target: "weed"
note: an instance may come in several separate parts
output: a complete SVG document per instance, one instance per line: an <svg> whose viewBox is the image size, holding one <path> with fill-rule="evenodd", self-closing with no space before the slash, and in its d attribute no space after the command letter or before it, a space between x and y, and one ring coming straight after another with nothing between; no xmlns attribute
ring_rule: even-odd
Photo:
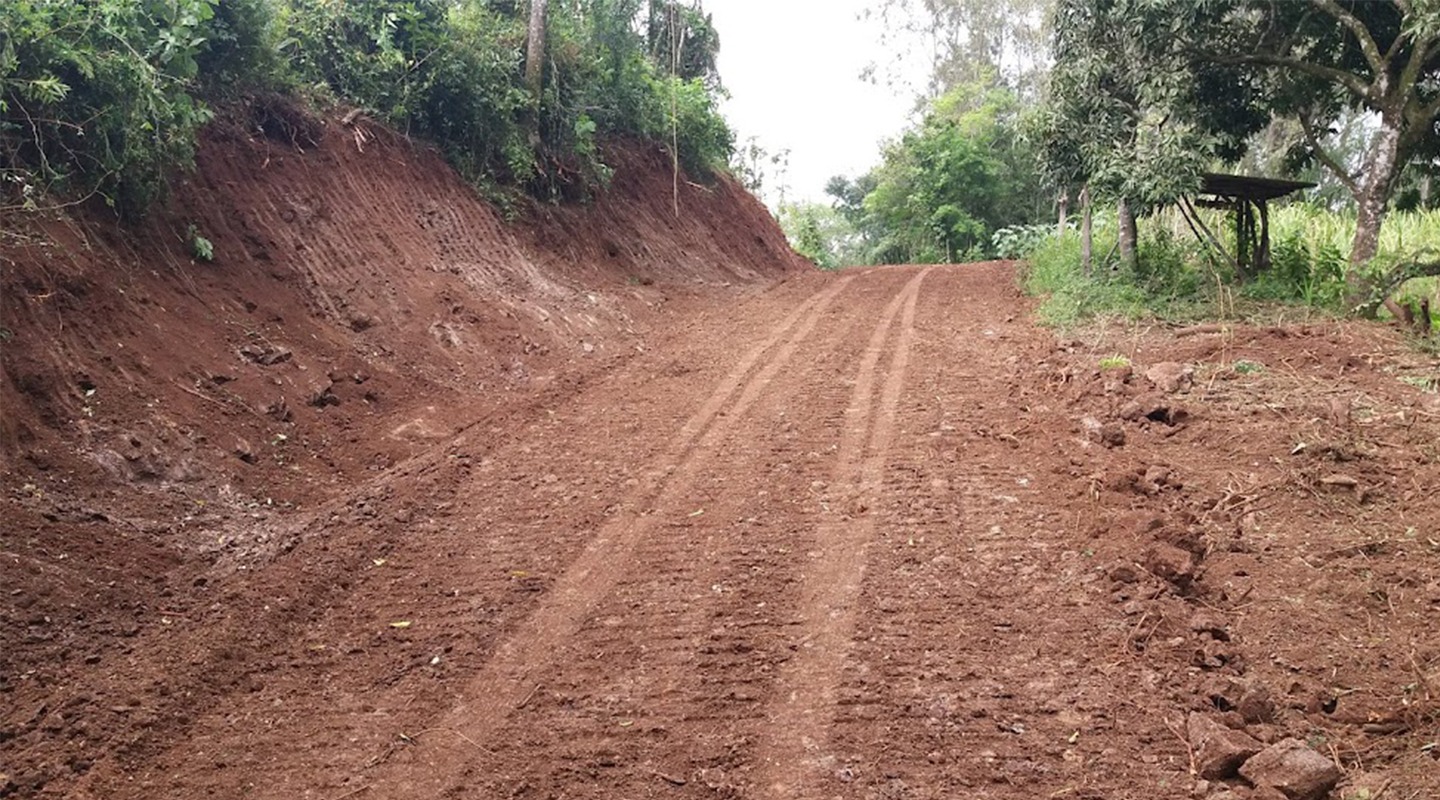
<svg viewBox="0 0 1440 800"><path fill-rule="evenodd" d="M1242 359L1235 362L1233 368L1236 373L1242 375L1248 375L1261 373L1265 369L1264 365L1257 362Z"/></svg>
<svg viewBox="0 0 1440 800"><path fill-rule="evenodd" d="M1119 354L1113 354L1102 358L1099 362L1100 370L1124 369L1131 366L1131 360L1126 356Z"/></svg>
<svg viewBox="0 0 1440 800"><path fill-rule="evenodd" d="M1135 268L1126 270L1114 264L1116 234L1113 217L1097 216L1094 234L1092 268L1088 274L1081 267L1080 240L1074 232L1040 237L1026 254L1025 289L1044 299L1037 315L1046 323L1066 327L1092 317L1161 318L1175 321L1203 317L1244 318L1274 312L1278 303L1333 313L1343 312L1351 269L1347 258L1355 225L1353 213L1336 213L1301 203L1276 208L1271 217L1272 243L1270 267L1241 284L1233 267L1201 248L1174 211L1162 211L1143 221ZM1440 210L1388 214L1381 236L1380 250L1370 269L1383 274L1390 266L1428 248L1440 249ZM1439 281L1433 278L1411 281L1400 291L1400 300L1414 302L1433 295L1440 306ZM1228 250L1234 252L1232 226L1216 224ZM1006 245L1020 238L1017 233L1006 232Z"/></svg>
<svg viewBox="0 0 1440 800"><path fill-rule="evenodd" d="M187 227L186 238L192 256L195 260L208 263L214 261L214 247L212 241L200 234L196 225L191 224Z"/></svg>
<svg viewBox="0 0 1440 800"><path fill-rule="evenodd" d="M1431 394L1440 393L1440 377L1432 377L1408 375L1399 377L1398 380L1401 382L1418 389L1423 393Z"/></svg>

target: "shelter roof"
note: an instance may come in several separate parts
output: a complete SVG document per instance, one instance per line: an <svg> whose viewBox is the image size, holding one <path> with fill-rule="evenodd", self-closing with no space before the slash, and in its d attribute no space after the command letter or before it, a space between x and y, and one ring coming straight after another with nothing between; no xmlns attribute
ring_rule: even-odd
<svg viewBox="0 0 1440 800"><path fill-rule="evenodd" d="M1200 194L1231 198L1243 198L1251 200L1270 200L1316 186L1316 183L1272 178L1246 176L1217 173L1205 173Z"/></svg>

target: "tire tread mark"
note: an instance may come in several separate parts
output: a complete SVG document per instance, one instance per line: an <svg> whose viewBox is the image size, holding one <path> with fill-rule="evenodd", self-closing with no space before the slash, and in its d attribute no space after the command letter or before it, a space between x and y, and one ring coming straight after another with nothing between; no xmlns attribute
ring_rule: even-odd
<svg viewBox="0 0 1440 800"><path fill-rule="evenodd" d="M548 594L522 624L503 638L488 660L469 680L459 702L437 727L455 731L482 753L484 743L503 729L505 720L535 689L534 673L546 668L632 564L629 556L647 531L657 524L656 515L642 516L628 514L604 525L557 580ZM827 308L854 277L845 276L803 301L736 365L675 435L660 464L678 462L668 475L632 495L630 506L651 503L658 505L684 491L715 444L744 415L814 329ZM391 784L388 796L428 796L420 787L445 778L418 761L392 765L391 775L379 777L374 785ZM739 394L725 415L720 413L738 390Z"/></svg>
<svg viewBox="0 0 1440 800"><path fill-rule="evenodd" d="M865 567L865 551L877 525L873 511L866 510L850 520L838 517L822 522L817 531L821 554L804 579L800 612L809 631L796 654L781 670L766 732L756 750L759 794L790 799L815 782L804 763L822 755L854 623L854 609ZM877 505L875 495L881 490L887 453L893 432L914 336L914 321L920 286L931 268L922 269L887 307L874 329L858 369L848 419L842 435L834 484L847 494L847 505L866 502L871 510ZM876 374L897 315L901 321L879 396L879 410L874 413Z"/></svg>

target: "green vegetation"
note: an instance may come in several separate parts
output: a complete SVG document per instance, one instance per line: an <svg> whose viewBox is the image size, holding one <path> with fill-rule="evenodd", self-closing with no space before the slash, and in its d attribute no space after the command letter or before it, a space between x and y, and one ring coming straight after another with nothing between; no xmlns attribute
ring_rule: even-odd
<svg viewBox="0 0 1440 800"><path fill-rule="evenodd" d="M196 260L208 263L213 261L215 256L213 243L207 238L200 234L196 226L192 224L187 227L186 239L192 255Z"/></svg>
<svg viewBox="0 0 1440 800"><path fill-rule="evenodd" d="M1323 313L1342 314L1352 310L1346 298L1348 263L1344 254L1355 227L1354 213L1334 212L1295 202L1272 212L1272 266L1248 282L1240 282L1231 266L1220 261L1196 240L1176 211L1154 213L1141 230L1134 266L1128 268L1118 256L1118 233L1114 214L1097 215L1094 224L1094 264L1088 274L1082 266L1080 236L1073 230L1057 237L1052 230L1027 253L1026 290L1045 298L1040 311L1043 320L1063 327L1097 315L1137 319L1149 316L1183 320L1260 314L1264 303L1297 304ZM1390 264L1416 252L1440 252L1440 210L1390 213L1376 261ZM1417 305L1423 297L1438 305L1434 278L1409 282L1398 298L1401 305ZM1224 232L1222 213L1210 212L1212 227ZM1228 231L1220 234L1226 247L1234 247Z"/></svg>
<svg viewBox="0 0 1440 800"><path fill-rule="evenodd" d="M139 216L162 193L171 168L192 164L199 129L212 118L215 105L280 92L359 106L406 133L436 143L461 173L485 190L519 188L543 198L582 197L609 177L596 144L606 136L630 136L661 142L675 151L677 162L701 178L727 163L733 149L733 136L715 109L720 85L714 67L719 40L707 16L674 0L576 0L552 5L545 37L539 97L532 97L524 85L528 4L504 0L99 0L13 0L0 7L0 208L33 208L100 195L125 216Z"/></svg>
<svg viewBox="0 0 1440 800"><path fill-rule="evenodd" d="M883 151L881 164L860 179L832 182L833 207L852 224L849 236L867 246L849 254L856 262L958 260L990 255L1028 258L1026 285L1046 298L1041 315L1061 325L1096 314L1189 318L1246 315L1266 304L1297 304L1326 313L1371 313L1383 304L1396 317L1429 327L1424 299L1439 305L1434 279L1440 271L1440 48L1440 3L1332 0L1023 0L1017 7L998 0L877 0L895 35L918 34L936 43L935 68L921 120ZM1183 217L1178 205L1195 197L1208 172L1258 174L1317 182L1317 189L1271 208L1269 265L1237 264L1234 217L1207 208Z"/></svg>
<svg viewBox="0 0 1440 800"><path fill-rule="evenodd" d="M1345 226L1349 241L1316 240L1294 227L1277 226L1275 269L1244 286L1241 291L1369 312L1384 303L1397 317L1413 316L1389 295L1412 277L1440 274L1440 253L1409 240L1401 250L1385 250L1387 217L1398 207L1434 208L1436 199L1428 189L1440 163L1440 4L1317 0L1279 4L1261 0L1058 0L1055 11L1055 63L1033 128L1046 174L1057 188L1115 204L1119 218L1121 262L1129 273L1141 269L1136 219L1197 193L1203 171L1234 171L1241 160L1291 170L1321 165L1344 190L1348 214L1330 222ZM1215 266L1212 276L1221 295L1227 281L1247 279Z"/></svg>
<svg viewBox="0 0 1440 800"><path fill-rule="evenodd" d="M951 88L931 101L920 121L884 148L881 163L860 178L834 177L826 188L834 203L799 205L782 211L781 220L798 251L826 266L886 263L950 263L976 260L996 254L995 233L1006 226L1046 218L1049 204L1036 171L1034 153L1020 131L1021 104L1016 94L991 76Z"/></svg>

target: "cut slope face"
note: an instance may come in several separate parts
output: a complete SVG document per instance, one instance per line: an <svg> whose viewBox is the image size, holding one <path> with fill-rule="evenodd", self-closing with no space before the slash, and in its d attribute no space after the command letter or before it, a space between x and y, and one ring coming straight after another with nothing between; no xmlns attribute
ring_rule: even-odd
<svg viewBox="0 0 1440 800"><path fill-rule="evenodd" d="M645 350L658 328L693 311L698 301L752 294L808 266L794 255L762 206L727 178L708 188L671 176L668 157L645 144L620 143L607 155L617 174L613 185L589 206L528 208L511 221L475 194L436 154L362 118L350 125L331 120L319 145L305 150L269 139L245 121L216 125L205 136L197 171L177 187L170 206L138 230L123 231L105 213L78 212L8 221L0 241L0 548L1 552L0 696L47 685L76 665L127 650L126 639L165 607L174 590L262 563L295 545L305 526L295 520L362 484L384 485L394 470L465 428L531 413ZM196 236L213 244L214 263L195 263Z"/></svg>
<svg viewBox="0 0 1440 800"><path fill-rule="evenodd" d="M414 451L407 443L449 434L455 422L439 410L457 395L499 395L534 388L567 373L574 358L624 355L652 316L682 288L715 284L758 285L801 265L759 204L727 180L707 189L682 180L673 198L667 159L636 144L616 149L616 185L591 208L537 208L523 224L509 224L436 157L363 120L352 127L335 124L321 147L308 153L247 134L241 124L211 131L194 178L181 186L169 212L134 236L120 234L109 221L70 215L7 238L4 248L4 366L6 467L43 469L63 461L64 441L77 443L88 459L124 482L185 483L230 462L215 460L221 452L255 463L236 480L255 489L257 475L274 476L271 442L284 434L290 466L325 449L337 475L388 464ZM340 453L317 439L367 436L374 448ZM196 265L191 256L193 235L211 240L216 262ZM413 413L414 419L394 430L371 430L366 423ZM205 421L219 415L226 422L212 430Z"/></svg>

